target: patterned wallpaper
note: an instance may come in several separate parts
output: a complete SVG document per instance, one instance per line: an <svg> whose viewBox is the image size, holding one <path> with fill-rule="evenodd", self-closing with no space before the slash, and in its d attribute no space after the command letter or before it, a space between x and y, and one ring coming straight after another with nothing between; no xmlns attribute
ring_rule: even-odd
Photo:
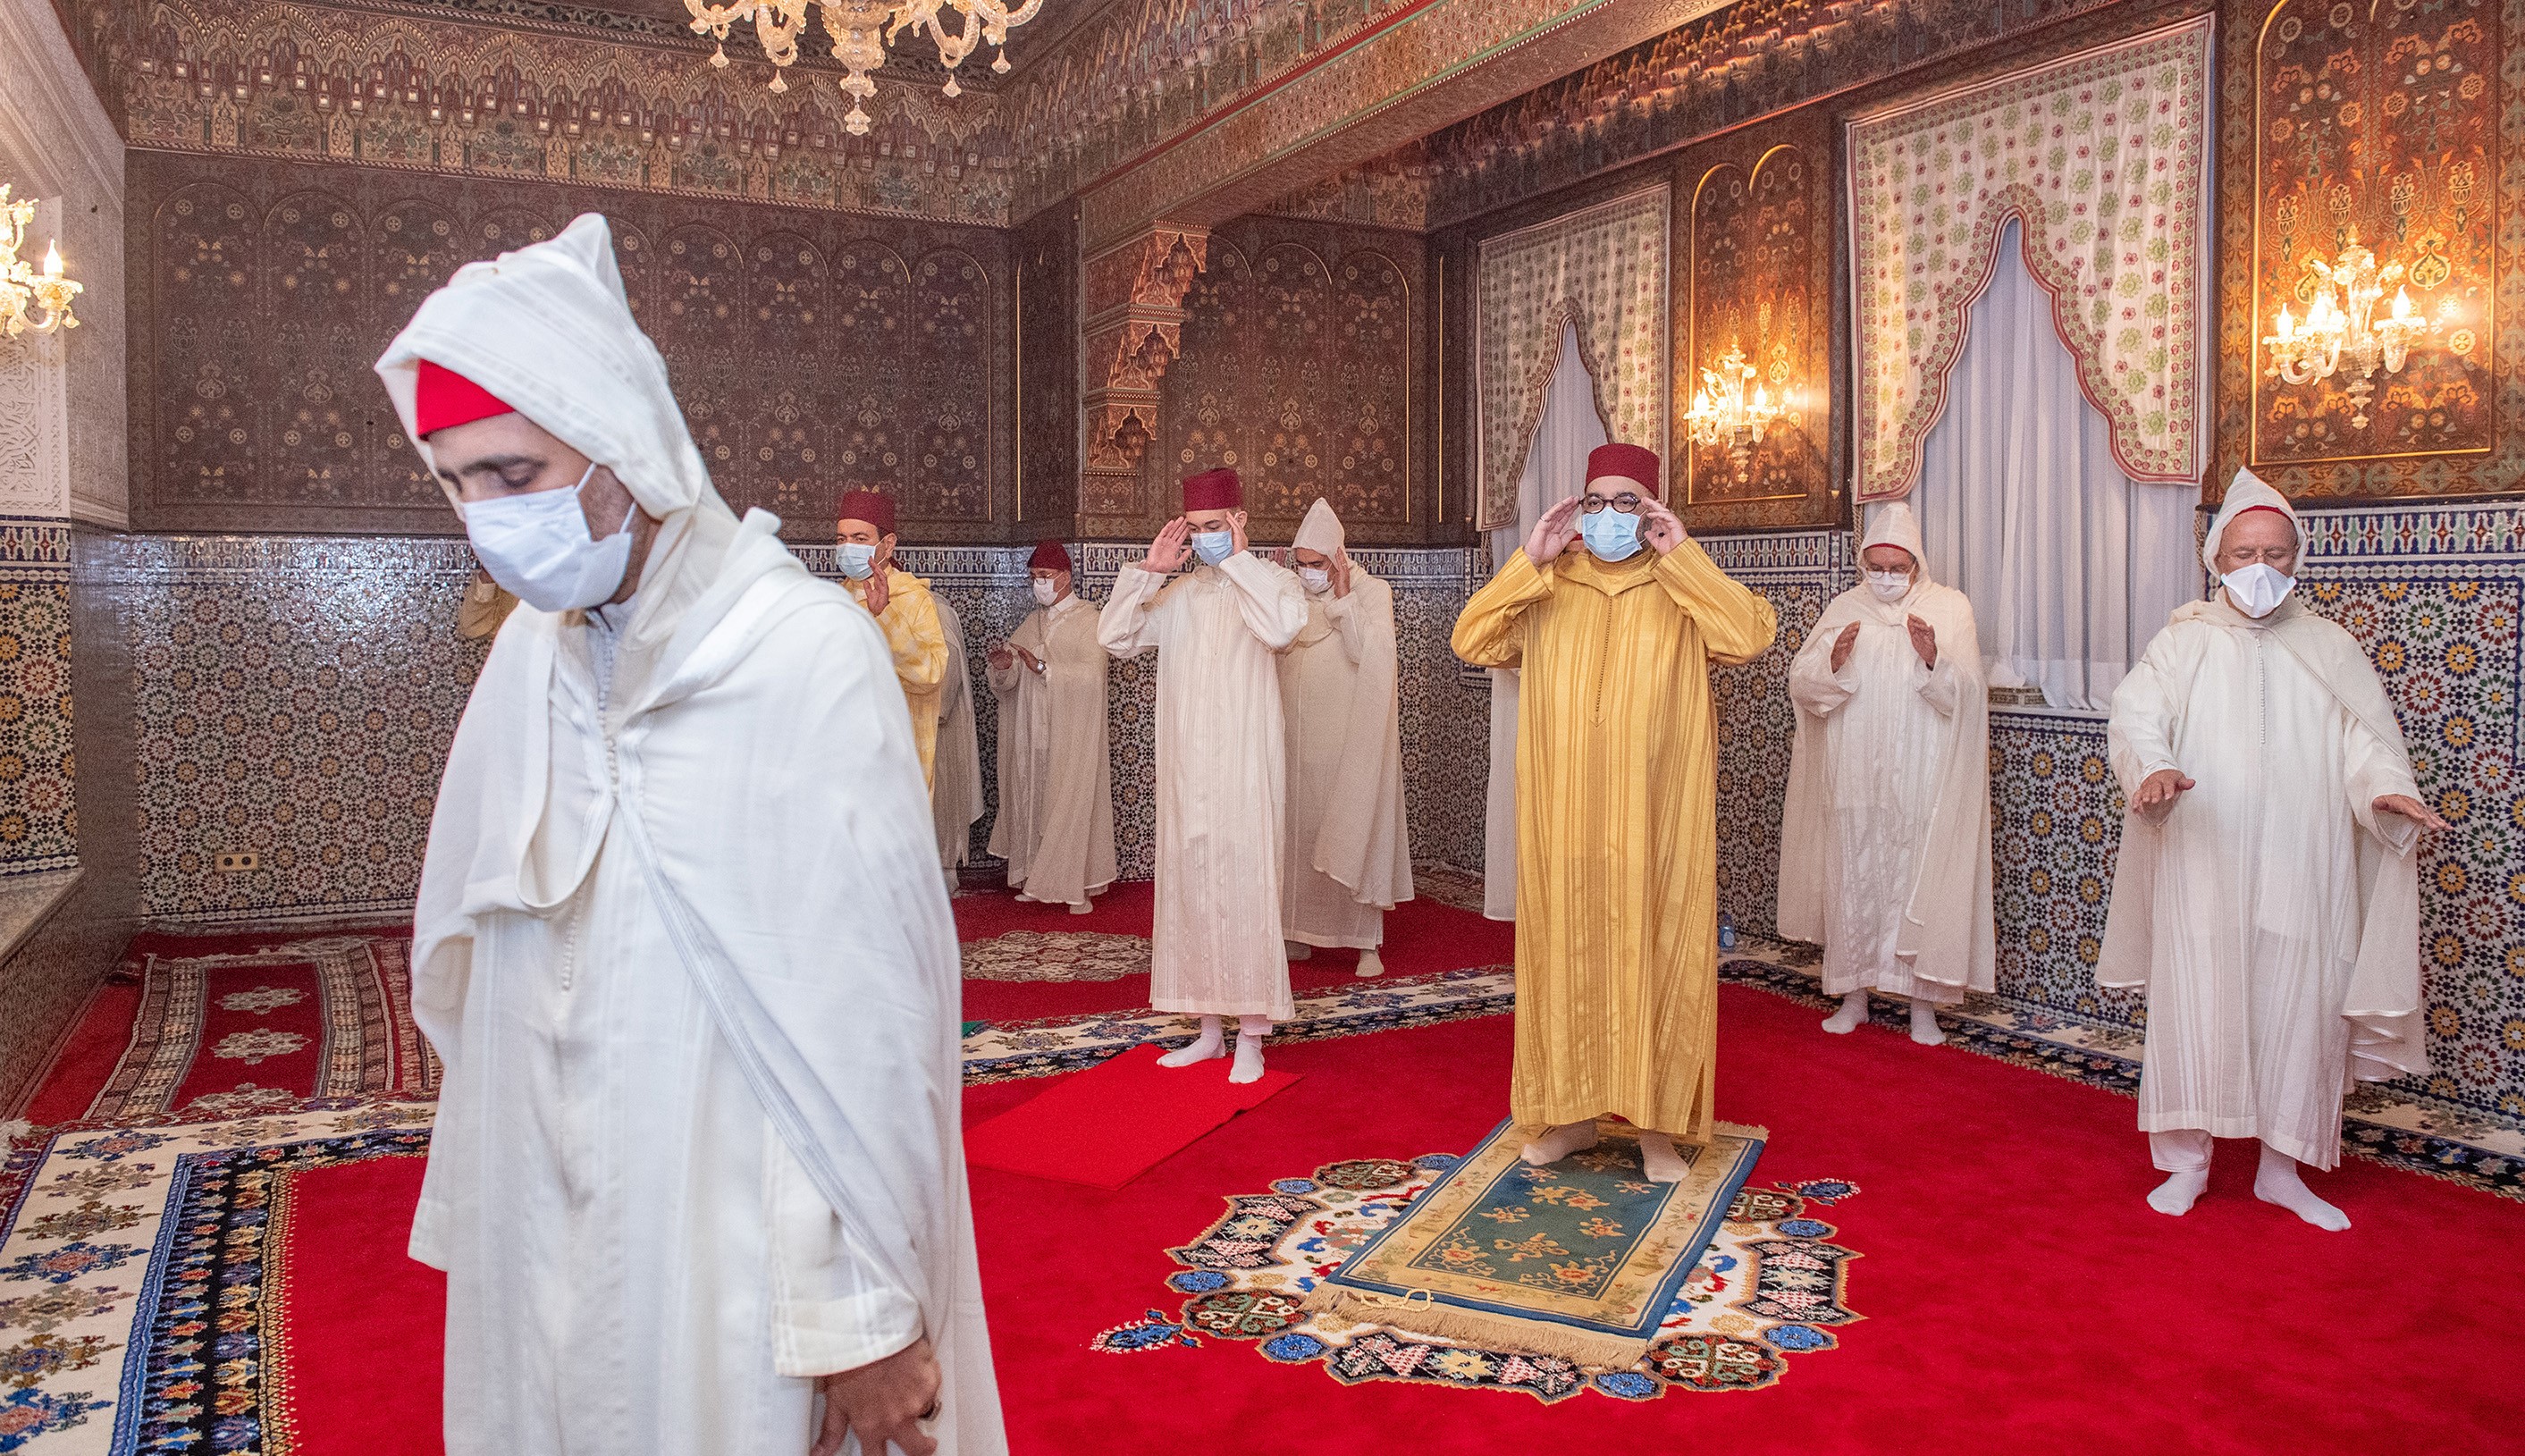
<svg viewBox="0 0 2525 1456"><path fill-rule="evenodd" d="M692 430L731 505L769 508L810 538L828 533L837 493L848 484L881 484L897 492L907 528L950 539L992 535L1013 511L1008 233L522 182L425 182L378 169L133 153L129 170L133 299L131 432L135 520L153 528L454 531L458 525L404 439L371 366L416 306L463 263L548 237L581 210L608 214L634 310L666 354Z"/></svg>
<svg viewBox="0 0 2525 1456"><path fill-rule="evenodd" d="M878 77L866 136L843 130L831 64L814 56L785 96L766 91L770 67L757 60L714 71L703 43L679 24L648 32L597 8L515 3L465 6L274 0L64 0L65 20L109 110L134 147L330 161L482 178L532 178L736 200L1006 226L1015 154L987 81L950 99L936 82Z"/></svg>
<svg viewBox="0 0 2525 1456"><path fill-rule="evenodd" d="M1314 498L1330 499L1354 541L1412 541L1430 523L1428 452L1420 443L1431 391L1422 364L1426 309L1422 242L1411 235L1279 220L1246 220L1211 235L1207 263L1185 297L1181 353L1159 381L1158 430L1127 499L1093 476L1088 483L1103 493L1081 502L1081 529L1108 536L1151 533L1177 512L1179 477L1224 463L1243 477L1255 540L1286 540Z"/></svg>
<svg viewBox="0 0 2525 1456"><path fill-rule="evenodd" d="M2213 485L2247 462L2292 497L2368 498L2509 491L2525 485L2525 72L2512 63L2525 27L2525 0L2462 0L2370 7L2289 0L2272 7L2233 0L2225 8L2219 175L2223 223L2219 456ZM2401 263L2415 310L2440 327L2413 349L2402 372L2362 377L2349 366L2324 380L2295 386L2273 376L2261 345L2284 303L2302 322L2314 284L2309 259L2332 259L2352 234L2384 264Z"/></svg>

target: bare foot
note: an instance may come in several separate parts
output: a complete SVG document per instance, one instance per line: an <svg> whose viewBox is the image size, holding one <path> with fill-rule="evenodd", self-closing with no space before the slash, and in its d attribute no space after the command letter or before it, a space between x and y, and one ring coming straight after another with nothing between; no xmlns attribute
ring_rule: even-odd
<svg viewBox="0 0 2525 1456"><path fill-rule="evenodd" d="M1538 1167L1549 1166L1575 1152L1595 1146L1598 1140L1597 1125L1591 1120L1556 1128L1526 1143L1520 1152L1520 1158L1527 1164Z"/></svg>
<svg viewBox="0 0 2525 1456"><path fill-rule="evenodd" d="M1376 949L1370 948L1361 951L1355 975L1360 978L1371 978L1380 977L1385 971Z"/></svg>
<svg viewBox="0 0 2525 1456"><path fill-rule="evenodd" d="M2318 1197L2303 1184L2298 1161L2264 1145L2253 1187L2256 1198L2289 1210L2310 1225L2331 1231L2346 1231L2352 1225L2346 1213Z"/></svg>
<svg viewBox="0 0 2525 1456"><path fill-rule="evenodd" d="M2152 1208L2163 1214L2179 1217L2188 1212L2205 1188L2208 1175L2205 1170L2171 1174L2161 1184L2148 1195L2148 1202Z"/></svg>
<svg viewBox="0 0 2525 1456"><path fill-rule="evenodd" d="M1840 1008L1821 1024L1824 1030L1836 1034L1847 1034L1866 1021L1868 1013L1868 991L1861 989L1847 993Z"/></svg>
<svg viewBox="0 0 2525 1456"><path fill-rule="evenodd" d="M1910 1004L1910 1038L1917 1044L1932 1046L1943 1044L1947 1038L1938 1022L1934 1004L1914 998Z"/></svg>

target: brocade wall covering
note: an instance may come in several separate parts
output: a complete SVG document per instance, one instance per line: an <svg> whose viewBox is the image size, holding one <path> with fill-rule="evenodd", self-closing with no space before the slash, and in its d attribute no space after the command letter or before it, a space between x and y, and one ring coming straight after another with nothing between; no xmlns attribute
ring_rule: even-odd
<svg viewBox="0 0 2525 1456"><path fill-rule="evenodd" d="M2027 268L2053 296L2055 326L2078 364L2083 392L2108 422L2116 462L2133 479L2195 481L2205 464L2209 408L2203 345L2207 310L2209 222L2206 168L2211 122L2210 16L2073 55L2062 61L1872 112L1848 124L1857 494L1862 501L1903 497L1918 477L1921 442L1944 409L1945 377L1962 351L1968 311L1987 283L2004 224L2020 219Z"/></svg>
<svg viewBox="0 0 2525 1456"><path fill-rule="evenodd" d="M1559 355L1563 320L1573 322L1609 438L1668 453L1668 231L1671 188L1661 183L1541 224L1486 238L1479 245L1475 353L1479 449L1477 529L1488 530L1515 523L1518 477Z"/></svg>

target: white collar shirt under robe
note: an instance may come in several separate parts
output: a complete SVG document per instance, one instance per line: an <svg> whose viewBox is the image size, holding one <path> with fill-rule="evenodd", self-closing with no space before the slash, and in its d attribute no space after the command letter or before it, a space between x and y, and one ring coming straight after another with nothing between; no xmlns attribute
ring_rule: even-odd
<svg viewBox="0 0 2525 1456"><path fill-rule="evenodd" d="M2326 1170L2338 1163L2341 1106L2348 1082L2421 1073L2415 825L2372 810L2376 796L2419 793L2382 687L2354 639L2291 597L2266 619L2251 620L2220 599L2182 607L2115 692L2108 735L2112 767L2128 796L2154 772L2172 768L2195 780L2158 825L2127 815L2098 978L2104 985L2145 985L2149 1010L2139 1102L2140 1129L2256 1138L2296 1160Z"/></svg>
<svg viewBox="0 0 2525 1456"><path fill-rule="evenodd" d="M1281 932L1281 848L1286 759L1276 652L1295 638L1307 621L1305 591L1293 573L1247 553L1237 553L1218 566L1201 565L1171 581L1135 564L1122 568L1100 619L1100 640L1115 658L1158 648L1156 900L1152 951L1152 1007L1162 1011L1286 1020L1295 1016Z"/></svg>
<svg viewBox="0 0 2525 1456"><path fill-rule="evenodd" d="M1008 668L988 667L987 682L1000 707L997 755L1001 808L990 837L989 851L1007 860L1009 883L1041 901L1077 905L1115 879L1107 692L1109 656L1098 637L1099 612L1074 594L1030 613L1008 639L1044 664L1038 673L1013 654Z"/></svg>
<svg viewBox="0 0 2525 1456"><path fill-rule="evenodd" d="M1305 944L1371 949L1382 943L1384 911L1412 894L1400 751L1397 691L1398 666L1391 587L1353 562L1349 594L1310 593L1307 625L1280 657L1281 689L1287 724L1288 804L1282 879L1283 938Z"/></svg>
<svg viewBox="0 0 2525 1456"><path fill-rule="evenodd" d="M1990 865L1986 686L1970 604L1958 590L1923 579L1894 603L1880 600L1862 583L1831 601L1790 666L1789 683L1798 722L1784 814L1777 924L1783 936L1823 944L1822 989L1834 997L1864 988L1945 1004L1994 987L1996 959ZM1935 667L1922 664L1906 625L1914 614L1932 627L1938 648ZM1859 632L1841 671L1830 666L1835 641L1854 623Z"/></svg>

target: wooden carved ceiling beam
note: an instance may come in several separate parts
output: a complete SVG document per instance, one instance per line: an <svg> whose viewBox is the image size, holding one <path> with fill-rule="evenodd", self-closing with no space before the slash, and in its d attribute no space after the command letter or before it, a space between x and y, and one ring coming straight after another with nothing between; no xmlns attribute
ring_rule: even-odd
<svg viewBox="0 0 2525 1456"><path fill-rule="evenodd" d="M1157 428L1160 378L1180 350L1185 297L1196 275L1206 266L1209 229L1163 222L1084 259L1081 296L1087 376L1082 396L1087 426L1085 472L1091 476L1136 478L1140 457Z"/></svg>

